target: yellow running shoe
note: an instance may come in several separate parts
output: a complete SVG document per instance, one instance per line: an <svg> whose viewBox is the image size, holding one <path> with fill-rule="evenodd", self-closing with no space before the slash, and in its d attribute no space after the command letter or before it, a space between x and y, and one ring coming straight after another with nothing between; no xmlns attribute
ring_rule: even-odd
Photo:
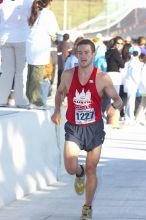
<svg viewBox="0 0 146 220"><path fill-rule="evenodd" d="M86 205L84 205L82 210L82 214L80 218L80 220L92 220L92 208Z"/></svg>
<svg viewBox="0 0 146 220"><path fill-rule="evenodd" d="M75 190L78 195L82 195L84 193L85 189L85 167L82 165L80 165L82 169L82 171L80 176L76 175L74 186Z"/></svg>

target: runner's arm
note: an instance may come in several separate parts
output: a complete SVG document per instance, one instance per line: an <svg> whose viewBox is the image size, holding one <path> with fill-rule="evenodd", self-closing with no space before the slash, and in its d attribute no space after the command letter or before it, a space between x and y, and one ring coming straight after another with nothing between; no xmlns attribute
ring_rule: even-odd
<svg viewBox="0 0 146 220"><path fill-rule="evenodd" d="M109 114L113 114L116 109L120 109L122 107L122 103L123 103L121 98L120 97L117 93L113 85L111 78L107 75L105 77L105 81L106 81L104 90L107 96L111 98L113 101L113 103L107 106L107 112L108 116Z"/></svg>
<svg viewBox="0 0 146 220"><path fill-rule="evenodd" d="M61 81L56 93L55 98L55 107L54 112L51 118L54 123L58 125L61 123L61 107L63 99L66 95L66 84L65 86L66 79L66 75L64 72L61 77Z"/></svg>

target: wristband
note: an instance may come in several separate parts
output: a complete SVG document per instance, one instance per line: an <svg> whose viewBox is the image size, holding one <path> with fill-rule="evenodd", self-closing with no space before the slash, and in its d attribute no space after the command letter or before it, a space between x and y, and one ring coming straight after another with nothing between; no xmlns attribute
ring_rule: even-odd
<svg viewBox="0 0 146 220"><path fill-rule="evenodd" d="M117 109L112 102L111 106L115 109Z"/></svg>

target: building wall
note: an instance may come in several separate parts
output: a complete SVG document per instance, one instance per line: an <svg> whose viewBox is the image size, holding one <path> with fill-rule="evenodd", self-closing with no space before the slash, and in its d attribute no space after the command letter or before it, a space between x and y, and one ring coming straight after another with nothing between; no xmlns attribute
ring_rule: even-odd
<svg viewBox="0 0 146 220"><path fill-rule="evenodd" d="M21 198L25 195L33 192L57 181L61 175L65 173L63 158L64 132L63 124L60 126L55 126L51 121L51 116L53 112L53 108L48 111L32 110L28 110L8 113L0 116L0 207L1 207L17 199ZM64 116L64 110L63 112L63 118Z"/></svg>

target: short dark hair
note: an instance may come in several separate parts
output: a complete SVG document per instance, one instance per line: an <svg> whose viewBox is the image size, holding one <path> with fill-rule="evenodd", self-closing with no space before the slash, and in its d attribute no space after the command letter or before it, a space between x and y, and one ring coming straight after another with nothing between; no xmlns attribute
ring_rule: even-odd
<svg viewBox="0 0 146 220"><path fill-rule="evenodd" d="M135 56L139 56L139 55L138 51L133 51L132 55Z"/></svg>
<svg viewBox="0 0 146 220"><path fill-rule="evenodd" d="M65 33L63 36L63 40L67 41L68 39L69 41L70 35L67 33Z"/></svg>
<svg viewBox="0 0 146 220"><path fill-rule="evenodd" d="M77 49L78 47L78 46L85 45L90 45L92 52L95 52L95 44L89 39L84 39L80 41L77 43Z"/></svg>

